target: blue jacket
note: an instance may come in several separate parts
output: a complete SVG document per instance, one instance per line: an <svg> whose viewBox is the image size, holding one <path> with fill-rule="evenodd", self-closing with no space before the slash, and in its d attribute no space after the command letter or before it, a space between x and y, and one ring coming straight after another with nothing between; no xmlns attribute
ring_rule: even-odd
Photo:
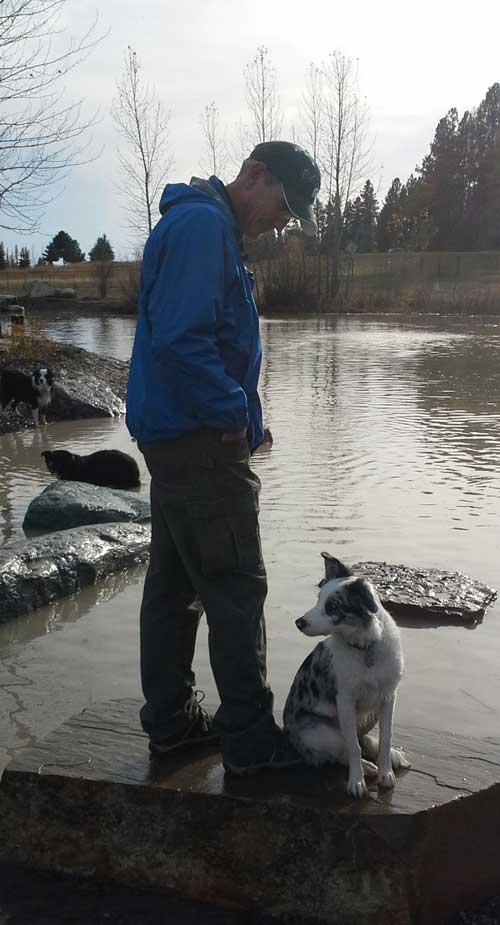
<svg viewBox="0 0 500 925"><path fill-rule="evenodd" d="M230 208L223 184L214 176L209 181L193 180L190 184L168 184L159 203L162 217L150 235L144 250L140 289L139 310L127 390L127 427L140 444L173 439L192 431L210 429L222 432L236 432L248 427L249 448L254 449L263 441L262 411L257 390L262 356L258 316L249 275L243 264L238 241L239 230Z"/></svg>

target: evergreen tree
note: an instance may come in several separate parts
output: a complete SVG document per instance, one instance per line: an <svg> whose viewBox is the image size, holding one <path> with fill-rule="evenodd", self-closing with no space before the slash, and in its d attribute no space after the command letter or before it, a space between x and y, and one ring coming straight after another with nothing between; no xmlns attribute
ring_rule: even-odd
<svg viewBox="0 0 500 925"><path fill-rule="evenodd" d="M357 250L357 243L356 243L358 224L359 214L358 206L360 201L358 197L354 202L347 200L344 211L344 228L342 244L342 250L350 249L354 251Z"/></svg>
<svg viewBox="0 0 500 925"><path fill-rule="evenodd" d="M7 260L4 245L2 241L0 241L0 271L5 269L7 266Z"/></svg>
<svg viewBox="0 0 500 925"><path fill-rule="evenodd" d="M450 250L456 248L459 242L462 227L466 181L462 171L463 160L460 149L460 137L458 131L458 111L453 107L438 123L429 154L425 157L420 170L422 180L427 192L428 210L436 229L433 239L430 243L432 248Z"/></svg>
<svg viewBox="0 0 500 925"><path fill-rule="evenodd" d="M52 263L62 258L65 263L75 263L85 261L85 255L80 249L78 242L70 237L66 232L61 230L52 240L47 247L43 255L43 260L48 263Z"/></svg>
<svg viewBox="0 0 500 925"><path fill-rule="evenodd" d="M359 218L358 238L356 242L358 247L358 251L362 253L368 253L373 252L376 248L377 226L378 205L373 185L370 180L367 180L360 196L358 208Z"/></svg>
<svg viewBox="0 0 500 925"><path fill-rule="evenodd" d="M401 240L403 232L402 195L402 191L403 187L399 178L395 178L392 183L385 198L384 203L380 212L377 227L377 244L379 250L385 252L401 244Z"/></svg>
<svg viewBox="0 0 500 925"><path fill-rule="evenodd" d="M98 238L95 244L89 253L89 261L110 261L114 260L114 252L105 234L103 236Z"/></svg>
<svg viewBox="0 0 500 925"><path fill-rule="evenodd" d="M467 226L467 244L474 248L494 249L500 247L500 168L499 164L500 150L500 84L496 83L489 88L484 99L479 106L475 114L475 140L476 168L471 179L471 190L468 203Z"/></svg>
<svg viewBox="0 0 500 925"><path fill-rule="evenodd" d="M29 251L27 247L23 247L20 252L19 259L19 268L29 268L31 265L31 261Z"/></svg>

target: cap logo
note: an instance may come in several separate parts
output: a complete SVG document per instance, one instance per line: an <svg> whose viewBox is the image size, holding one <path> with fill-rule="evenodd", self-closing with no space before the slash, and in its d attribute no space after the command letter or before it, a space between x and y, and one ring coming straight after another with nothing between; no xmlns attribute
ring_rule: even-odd
<svg viewBox="0 0 500 925"><path fill-rule="evenodd" d="M302 173L302 180L309 183L313 183L316 182L317 178L316 174L309 168L305 168Z"/></svg>

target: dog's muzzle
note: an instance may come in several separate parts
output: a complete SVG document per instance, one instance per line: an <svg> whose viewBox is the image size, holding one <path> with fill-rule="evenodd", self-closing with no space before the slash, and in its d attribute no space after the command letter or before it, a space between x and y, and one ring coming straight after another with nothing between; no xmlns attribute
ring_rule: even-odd
<svg viewBox="0 0 500 925"><path fill-rule="evenodd" d="M302 631L306 628L307 624L307 620L303 617L296 619L295 623L298 629Z"/></svg>

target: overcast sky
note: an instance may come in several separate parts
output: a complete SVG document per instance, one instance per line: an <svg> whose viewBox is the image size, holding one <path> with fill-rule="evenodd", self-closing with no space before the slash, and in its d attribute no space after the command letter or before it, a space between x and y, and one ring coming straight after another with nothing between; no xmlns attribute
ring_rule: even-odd
<svg viewBox="0 0 500 925"><path fill-rule="evenodd" d="M243 70L261 44L267 47L277 72L279 93L285 118L282 137L289 137L305 85L305 75L310 62L321 64L334 49L359 60L359 86L368 103L373 144L371 178L381 199L395 175L404 181L427 152L438 120L453 105L461 112L478 105L490 84L500 80L500 4L499 0L462 5L453 0L424 0L415 4L386 0L343 4L329 0L135 0L102 0L100 7L87 0L67 0L67 34L80 35L99 12L98 31L109 34L64 83L67 99L85 97L85 109L89 115L99 107L100 121L93 131L95 150L105 147L97 162L72 170L59 197L47 208L40 233L23 238L0 232L7 245L27 245L37 258L50 239L62 228L78 241L86 253L99 235L106 233L119 257L126 258L130 251L120 195L115 186L118 168L115 151L120 143L109 114L127 45L133 45L143 66L143 73L171 112L171 148L175 163L170 179L188 181L192 174L199 175L205 149L199 120L204 106L214 100L229 134L238 120L247 118Z"/></svg>

